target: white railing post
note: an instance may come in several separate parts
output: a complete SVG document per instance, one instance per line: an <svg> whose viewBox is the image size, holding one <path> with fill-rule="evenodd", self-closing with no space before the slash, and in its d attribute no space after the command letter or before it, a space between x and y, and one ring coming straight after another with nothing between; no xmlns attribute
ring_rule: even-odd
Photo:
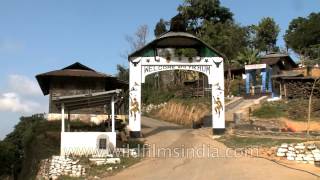
<svg viewBox="0 0 320 180"><path fill-rule="evenodd" d="M114 107L114 96L112 96L111 103L111 111L112 125L112 132L115 132L115 114L114 110L115 112Z"/></svg>
<svg viewBox="0 0 320 180"><path fill-rule="evenodd" d="M64 103L62 103L61 106L61 132L65 132L65 116L64 109L65 111Z"/></svg>

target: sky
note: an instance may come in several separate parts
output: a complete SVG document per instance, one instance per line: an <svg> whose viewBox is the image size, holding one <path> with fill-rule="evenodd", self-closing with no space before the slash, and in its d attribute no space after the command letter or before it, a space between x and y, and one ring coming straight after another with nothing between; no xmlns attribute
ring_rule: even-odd
<svg viewBox="0 0 320 180"><path fill-rule="evenodd" d="M109 1L105 0L30 0L26 1L10 0L0 0L0 130L0 139L13 130L14 125L18 123L20 116L48 111L48 97L43 95L35 79L35 75L53 70L59 69L78 61L98 71L110 74L116 74L116 64L127 65L127 60L120 55L131 49L125 39L125 35L132 35L140 25L148 24L149 28L148 42L153 39L153 28L160 18L168 20L177 13L176 8L184 1L180 0L138 0L134 1L126 0ZM283 35L292 19L300 16L305 17L312 12L319 12L320 6L320 0L221 0L221 4L229 8L233 12L236 22L242 25L256 24L264 17L273 17L281 29L277 44L284 47Z"/></svg>

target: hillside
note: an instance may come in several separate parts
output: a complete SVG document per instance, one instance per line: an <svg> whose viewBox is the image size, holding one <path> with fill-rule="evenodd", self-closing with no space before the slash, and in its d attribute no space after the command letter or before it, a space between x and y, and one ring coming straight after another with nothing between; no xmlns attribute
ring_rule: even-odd
<svg viewBox="0 0 320 180"><path fill-rule="evenodd" d="M55 154L59 153L60 131L60 122L50 122L46 121L42 115L34 115L30 117L21 117L20 121L15 127L14 131L7 136L3 141L0 141L0 179L16 179L20 180L30 179L34 179L36 175L40 160L47 158Z"/></svg>

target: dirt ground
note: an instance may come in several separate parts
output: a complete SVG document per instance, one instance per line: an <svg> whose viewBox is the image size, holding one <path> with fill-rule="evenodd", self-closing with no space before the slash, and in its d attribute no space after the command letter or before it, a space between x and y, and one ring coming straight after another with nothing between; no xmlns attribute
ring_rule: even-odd
<svg viewBox="0 0 320 180"><path fill-rule="evenodd" d="M292 128L296 131L306 131L307 127L307 119L305 122L301 121L294 121L287 118L280 118L280 122L281 120L287 127L291 127ZM320 131L320 121L311 121L310 124L310 131Z"/></svg>
<svg viewBox="0 0 320 180"><path fill-rule="evenodd" d="M259 158L255 158L241 154L237 154L236 151L229 149L223 144L213 139L211 135L211 128L194 130L181 128L180 126L148 118L142 118L143 128L143 132L146 138L146 142L151 145L155 145L151 152L155 152L162 148L166 148L177 151L178 156L170 156L175 151L163 153L164 155L147 157L142 161L115 175L104 179L117 180L127 179L134 180L139 180L143 179L158 180L168 179L183 180L187 179L196 180L206 179L241 180L265 180L283 180L287 179L294 180L308 180L317 179L317 177L308 173L295 170L285 167L265 159ZM201 147L205 147L201 156L187 156L183 153L185 149L201 149Z"/></svg>

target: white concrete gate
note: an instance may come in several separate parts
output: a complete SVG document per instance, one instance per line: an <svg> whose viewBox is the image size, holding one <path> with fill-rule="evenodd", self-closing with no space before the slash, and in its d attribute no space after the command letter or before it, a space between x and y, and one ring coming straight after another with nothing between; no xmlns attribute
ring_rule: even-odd
<svg viewBox="0 0 320 180"><path fill-rule="evenodd" d="M196 37L190 34L181 32L168 32L148 44L139 50L130 55L129 56L129 67L130 73L129 88L129 121L130 137L140 137L141 125L141 84L145 82L145 77L153 73L171 70L188 70L200 72L204 74L208 77L208 83L212 86L212 126L214 135L223 133L225 129L224 86L224 65L222 55ZM163 50L172 51L173 48L190 48L197 49L198 53L198 56L194 57L161 56L157 54Z"/></svg>

